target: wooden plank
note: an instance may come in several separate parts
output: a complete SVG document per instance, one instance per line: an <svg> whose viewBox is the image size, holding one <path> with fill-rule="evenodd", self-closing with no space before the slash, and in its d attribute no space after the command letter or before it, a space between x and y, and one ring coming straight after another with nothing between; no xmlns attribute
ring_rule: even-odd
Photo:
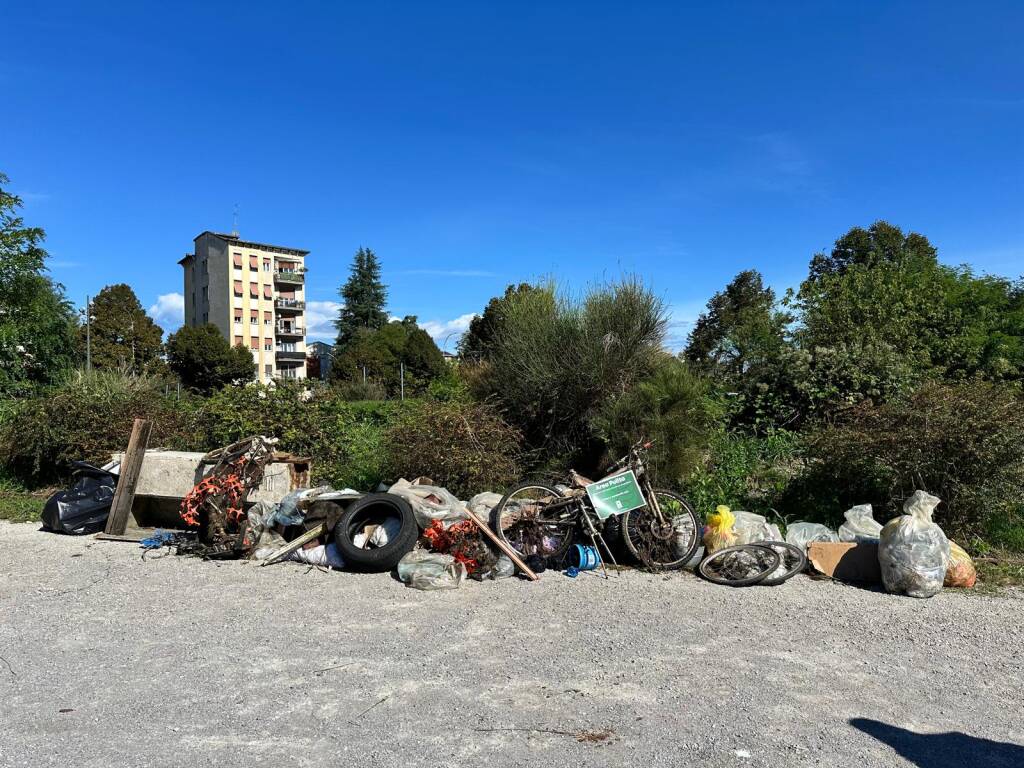
<svg viewBox="0 0 1024 768"><path fill-rule="evenodd" d="M326 533L326 522L301 535L277 550L266 559L260 563L261 567L278 562L307 543Z"/></svg>
<svg viewBox="0 0 1024 768"><path fill-rule="evenodd" d="M151 422L143 419L135 419L127 449L121 464L119 476L109 516L103 533L120 536L124 535L129 518L151 430Z"/></svg>
<svg viewBox="0 0 1024 768"><path fill-rule="evenodd" d="M503 541L478 517L470 510L466 506L465 510L468 516L477 526L503 553L507 555L520 570L532 581L538 581L540 577L530 569L514 550Z"/></svg>

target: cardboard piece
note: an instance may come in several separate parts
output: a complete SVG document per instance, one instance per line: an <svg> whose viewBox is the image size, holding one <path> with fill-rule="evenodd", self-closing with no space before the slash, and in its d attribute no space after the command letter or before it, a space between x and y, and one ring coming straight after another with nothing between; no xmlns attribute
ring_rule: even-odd
<svg viewBox="0 0 1024 768"><path fill-rule="evenodd" d="M878 542L811 542L808 546L808 559L814 570L839 581L866 583L881 583L881 573L878 558Z"/></svg>

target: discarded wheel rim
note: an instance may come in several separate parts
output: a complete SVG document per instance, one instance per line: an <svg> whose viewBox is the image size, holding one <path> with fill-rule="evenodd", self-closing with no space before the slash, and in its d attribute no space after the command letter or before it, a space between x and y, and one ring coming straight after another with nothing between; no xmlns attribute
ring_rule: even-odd
<svg viewBox="0 0 1024 768"><path fill-rule="evenodd" d="M773 550L780 558L780 565L759 583L763 586L774 586L779 585L805 570L807 565L807 556L803 549L795 545L780 541L763 541L754 545Z"/></svg>
<svg viewBox="0 0 1024 768"><path fill-rule="evenodd" d="M717 584L739 587L757 584L774 572L779 567L781 560L780 555L770 547L751 545L740 545L722 549L704 559L698 567L698 571L703 578Z"/></svg>

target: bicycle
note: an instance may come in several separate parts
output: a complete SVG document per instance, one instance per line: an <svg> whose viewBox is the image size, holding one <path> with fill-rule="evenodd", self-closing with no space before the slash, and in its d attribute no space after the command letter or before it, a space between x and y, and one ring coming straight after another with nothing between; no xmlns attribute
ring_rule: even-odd
<svg viewBox="0 0 1024 768"><path fill-rule="evenodd" d="M615 559L602 534L608 522L621 516L619 526L621 539L632 556L651 570L672 570L680 568L692 559L699 545L702 528L691 506L681 495L668 490L652 488L645 455L652 443L640 441L632 446L628 454L614 463L609 474L597 481L589 481L572 470L570 483L561 490L541 482L524 482L509 490L491 512L491 528L524 559L536 554L550 563L560 564L572 544L581 534L589 537L595 547L600 543L612 563Z"/></svg>

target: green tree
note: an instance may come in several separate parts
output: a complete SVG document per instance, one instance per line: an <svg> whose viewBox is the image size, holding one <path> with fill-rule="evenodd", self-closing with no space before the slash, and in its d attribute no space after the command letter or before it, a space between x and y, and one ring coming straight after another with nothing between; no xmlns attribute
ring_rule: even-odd
<svg viewBox="0 0 1024 768"><path fill-rule="evenodd" d="M487 359L492 349L498 332L504 320L508 303L524 293L540 290L529 283L507 286L503 295L491 298L483 312L472 319L468 328L459 341L458 349L460 357L475 362Z"/></svg>
<svg viewBox="0 0 1024 768"><path fill-rule="evenodd" d="M250 351L240 344L232 348L213 323L199 326L184 326L168 338L167 345L168 364L187 388L203 393L209 393L230 384L254 380L256 367Z"/></svg>
<svg viewBox="0 0 1024 768"><path fill-rule="evenodd" d="M41 228L25 226L19 212L23 201L5 188L9 178L0 172L0 393L17 393L34 384L49 383L57 380L73 367L75 319L71 305L65 298L62 287L46 276L45 260L47 254L42 245L46 235Z"/></svg>
<svg viewBox="0 0 1024 768"><path fill-rule="evenodd" d="M158 360L163 347L161 328L146 314L133 290L127 284L116 284L102 289L93 299L91 309L92 319L90 335L92 365L99 369L120 368L135 373L139 373L152 367ZM86 341L86 330L83 326L79 333L81 350L84 356Z"/></svg>
<svg viewBox="0 0 1024 768"><path fill-rule="evenodd" d="M389 397L399 396L401 388L401 368L404 363L406 396L422 394L432 381L445 375L447 370L443 355L427 332L418 326L415 317L408 316L401 321L392 321L377 329L360 329L341 353L336 356L331 369L332 379L336 381L362 382L364 367L367 380L382 385Z"/></svg>
<svg viewBox="0 0 1024 768"><path fill-rule="evenodd" d="M387 324L387 314L384 310L387 295L386 288L381 281L380 265L375 254L371 249L360 247L356 253L352 264L350 276L339 292L343 305L335 322L337 333L336 346L341 350L350 343L359 331L365 329L376 330Z"/></svg>
<svg viewBox="0 0 1024 768"><path fill-rule="evenodd" d="M809 280L814 281L829 275L841 275L854 265L869 268L886 264L912 268L933 265L937 262L937 252L925 236L916 233L904 234L900 228L880 220L867 229L854 227L837 240L830 254L818 253L812 257L809 270Z"/></svg>

